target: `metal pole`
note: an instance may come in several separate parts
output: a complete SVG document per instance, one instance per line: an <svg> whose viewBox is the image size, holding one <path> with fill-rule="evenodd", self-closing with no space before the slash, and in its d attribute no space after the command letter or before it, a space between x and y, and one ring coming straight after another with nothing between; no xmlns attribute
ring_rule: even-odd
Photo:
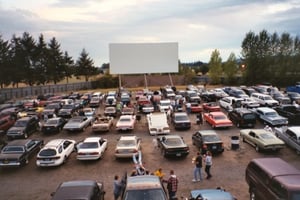
<svg viewBox="0 0 300 200"><path fill-rule="evenodd" d="M173 84L172 78L170 73L169 72L169 77L171 85L171 86L175 86Z"/></svg>
<svg viewBox="0 0 300 200"><path fill-rule="evenodd" d="M146 74L144 74L145 88L148 89L148 86Z"/></svg>

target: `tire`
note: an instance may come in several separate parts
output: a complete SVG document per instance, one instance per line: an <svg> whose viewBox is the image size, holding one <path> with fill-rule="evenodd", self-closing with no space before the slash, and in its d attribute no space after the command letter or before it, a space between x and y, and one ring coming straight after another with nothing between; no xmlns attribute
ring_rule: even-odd
<svg viewBox="0 0 300 200"><path fill-rule="evenodd" d="M63 162L64 165L67 161L67 157L65 155Z"/></svg>

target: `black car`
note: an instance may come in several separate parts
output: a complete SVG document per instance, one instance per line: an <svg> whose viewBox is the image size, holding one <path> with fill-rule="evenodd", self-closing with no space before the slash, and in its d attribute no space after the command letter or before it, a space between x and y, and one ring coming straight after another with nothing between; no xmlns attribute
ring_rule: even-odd
<svg viewBox="0 0 300 200"><path fill-rule="evenodd" d="M290 98L292 103L295 102L298 104L300 104L300 94L296 92L287 92L287 96Z"/></svg>
<svg viewBox="0 0 300 200"><path fill-rule="evenodd" d="M28 136L38 130L39 124L38 126L39 121L37 117L35 116L29 116L31 117L26 117L18 119L12 127L8 130L6 134L8 138L8 139L25 138L25 139L29 137Z"/></svg>
<svg viewBox="0 0 300 200"><path fill-rule="evenodd" d="M240 127L251 127L251 128L255 126L256 122L256 114L250 110L249 110L245 108L235 108L235 109L229 112L228 115L229 119L239 128Z"/></svg>
<svg viewBox="0 0 300 200"><path fill-rule="evenodd" d="M51 118L46 121L43 125L41 130L44 134L51 133L57 133L61 131L63 127L66 123L67 122L64 118L60 117L55 117L57 118Z"/></svg>
<svg viewBox="0 0 300 200"><path fill-rule="evenodd" d="M54 114L57 115L60 108L61 108L61 104L59 103L51 103L47 105L44 109L42 113L43 117L45 115L47 115L50 119Z"/></svg>
<svg viewBox="0 0 300 200"><path fill-rule="evenodd" d="M67 118L71 118L77 109L75 106L75 104L66 104L64 105L63 105L61 109L58 112L58 116L61 117Z"/></svg>
<svg viewBox="0 0 300 200"><path fill-rule="evenodd" d="M214 102L218 100L218 98L215 93L210 92L206 91L204 93L203 91L200 95L201 100L205 102Z"/></svg>
<svg viewBox="0 0 300 200"><path fill-rule="evenodd" d="M172 120L173 126L174 124L175 129L190 129L191 127L191 122L187 114L188 113L182 112L175 112L174 114L173 112Z"/></svg>
<svg viewBox="0 0 300 200"><path fill-rule="evenodd" d="M0 166L2 167L17 166L21 166L29 163L29 158L36 154L40 149L43 145L43 140L27 139L19 139L21 140L17 140L11 141L4 146L1 151L0 156Z"/></svg>
<svg viewBox="0 0 300 200"><path fill-rule="evenodd" d="M52 198L50 199L54 200L71 199L97 200L104 200L104 197L105 193L103 183L98 182L91 180L77 180L75 181L67 181L60 184L56 190L56 191L51 194Z"/></svg>
<svg viewBox="0 0 300 200"><path fill-rule="evenodd" d="M162 153L164 157L186 157L189 153L189 148L181 136L177 135L164 135L166 136L161 136L157 138L158 146L161 150L161 154Z"/></svg>
<svg viewBox="0 0 300 200"><path fill-rule="evenodd" d="M209 151L214 154L217 153L222 153L224 150L224 146L223 142L218 135L214 130L202 130L198 131L192 135L192 144L200 148L201 154L206 154L207 151Z"/></svg>

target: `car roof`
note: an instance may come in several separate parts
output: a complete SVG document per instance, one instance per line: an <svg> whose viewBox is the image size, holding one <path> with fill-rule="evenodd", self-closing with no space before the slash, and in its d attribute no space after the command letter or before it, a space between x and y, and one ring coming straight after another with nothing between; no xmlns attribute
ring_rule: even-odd
<svg viewBox="0 0 300 200"><path fill-rule="evenodd" d="M248 130L257 134L264 134L262 133L273 134L271 132L264 129L248 129ZM243 129L246 130L247 130L247 129Z"/></svg>
<svg viewBox="0 0 300 200"><path fill-rule="evenodd" d="M102 138L100 137L88 137L82 142L96 142L100 140Z"/></svg>
<svg viewBox="0 0 300 200"><path fill-rule="evenodd" d="M163 136L158 136L162 138L164 137L165 138L181 138L181 136L179 135L165 135Z"/></svg>
<svg viewBox="0 0 300 200"><path fill-rule="evenodd" d="M199 190L193 190L191 191L191 195L194 199L195 198L200 194L203 199L216 200L222 199L223 200L233 200L234 198L231 193L228 192L224 190L220 189L201 189Z"/></svg>
<svg viewBox="0 0 300 200"><path fill-rule="evenodd" d="M159 177L152 175L146 175L142 176L132 176L127 178L127 187L126 185L127 190L147 189L162 188L162 186Z"/></svg>
<svg viewBox="0 0 300 200"><path fill-rule="evenodd" d="M271 112L269 111L275 112L273 111L277 112L273 109L268 107L260 107L256 109L259 110L260 110L264 112Z"/></svg>
<svg viewBox="0 0 300 200"><path fill-rule="evenodd" d="M94 191L94 188L98 185L96 181L84 180L78 181L72 181L64 182L59 186L54 195L52 199L53 200L70 199L74 199L86 200L91 199Z"/></svg>
<svg viewBox="0 0 300 200"><path fill-rule="evenodd" d="M216 115L224 115L226 114L220 111L216 111L214 112L210 112L207 114Z"/></svg>
<svg viewBox="0 0 300 200"><path fill-rule="evenodd" d="M213 130L199 130L198 132L202 134L203 135L217 135L217 133Z"/></svg>
<svg viewBox="0 0 300 200"><path fill-rule="evenodd" d="M120 140L134 140L138 137L134 136L122 136L121 135Z"/></svg>
<svg viewBox="0 0 300 200"><path fill-rule="evenodd" d="M61 143L65 141L65 139L52 139L54 140L50 140L44 147L44 148L48 147L46 148L51 147L56 147L61 144Z"/></svg>

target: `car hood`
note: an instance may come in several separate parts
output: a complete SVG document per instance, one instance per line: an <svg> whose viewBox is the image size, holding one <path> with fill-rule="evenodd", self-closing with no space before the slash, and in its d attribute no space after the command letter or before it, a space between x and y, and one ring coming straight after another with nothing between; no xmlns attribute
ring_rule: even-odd
<svg viewBox="0 0 300 200"><path fill-rule="evenodd" d="M69 123L65 124L64 128L77 127L79 127L83 125L82 121L81 123L75 122L67 122Z"/></svg>
<svg viewBox="0 0 300 200"><path fill-rule="evenodd" d="M272 116L268 117L269 119L273 121L278 120L285 120L287 119L279 115L275 116Z"/></svg>
<svg viewBox="0 0 300 200"><path fill-rule="evenodd" d="M234 200L234 197L228 192L222 190L214 189L204 189L202 190L193 190L191 191L191 195L194 199L195 198L199 195L204 199L215 199L230 200Z"/></svg>
<svg viewBox="0 0 300 200"><path fill-rule="evenodd" d="M7 132L7 133L14 132L21 132L26 129L24 128L26 127L11 127Z"/></svg>
<svg viewBox="0 0 300 200"><path fill-rule="evenodd" d="M71 109L60 109L59 113L67 112L71 112L73 110Z"/></svg>

